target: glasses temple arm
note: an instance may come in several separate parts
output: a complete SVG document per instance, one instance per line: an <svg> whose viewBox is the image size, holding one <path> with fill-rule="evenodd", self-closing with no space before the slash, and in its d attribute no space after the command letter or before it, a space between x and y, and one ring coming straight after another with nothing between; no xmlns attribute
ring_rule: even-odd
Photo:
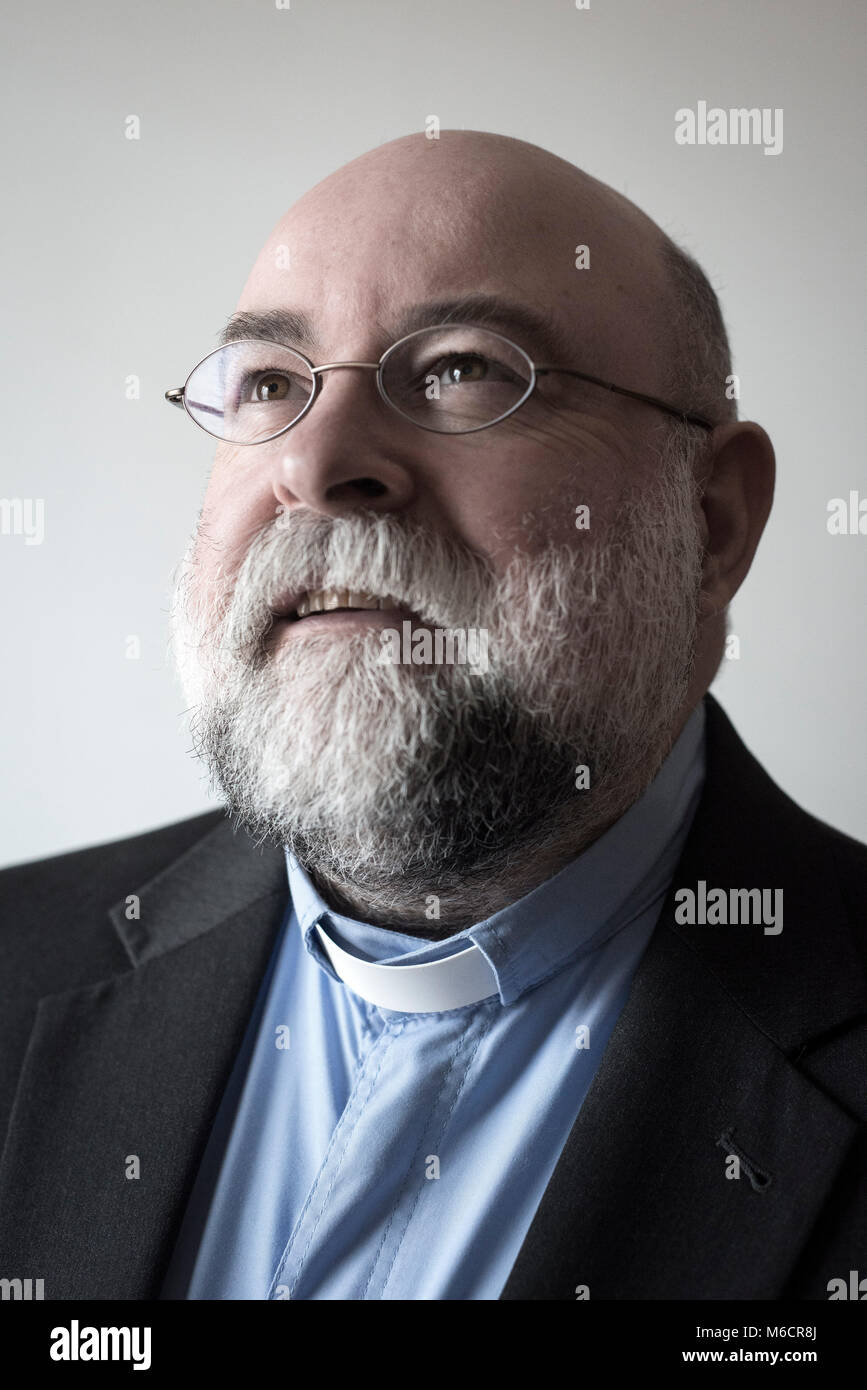
<svg viewBox="0 0 867 1390"><path fill-rule="evenodd" d="M608 381L571 369L545 365L535 365L535 373L539 375L555 372L568 375L630 398L652 405L679 419L691 424L697 425L712 432L716 426L704 417L674 407L652 396L626 388L622 388Z"/></svg>

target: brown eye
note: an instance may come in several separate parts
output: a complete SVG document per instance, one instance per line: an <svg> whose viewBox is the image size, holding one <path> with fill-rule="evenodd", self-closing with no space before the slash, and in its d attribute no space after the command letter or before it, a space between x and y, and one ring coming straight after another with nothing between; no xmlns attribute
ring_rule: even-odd
<svg viewBox="0 0 867 1390"><path fill-rule="evenodd" d="M271 373L260 378L257 382L254 389L254 399L258 401L271 401L284 399L290 392L290 383L288 378L280 374Z"/></svg>
<svg viewBox="0 0 867 1390"><path fill-rule="evenodd" d="M487 375L487 363L483 358L476 356L467 356L454 359L447 369L448 379L455 384L466 381L480 381Z"/></svg>

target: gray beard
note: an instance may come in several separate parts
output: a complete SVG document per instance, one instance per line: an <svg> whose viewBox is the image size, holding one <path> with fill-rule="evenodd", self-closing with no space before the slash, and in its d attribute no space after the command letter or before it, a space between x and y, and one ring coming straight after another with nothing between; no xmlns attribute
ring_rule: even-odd
<svg viewBox="0 0 867 1390"><path fill-rule="evenodd" d="M651 487L627 499L600 539L586 531L574 546L550 547L531 557L519 553L498 582L481 559L454 541L426 532L391 514L336 518L299 515L286 527L271 523L254 539L234 581L211 606L196 592L193 554L179 582L173 607L173 637L180 674L191 707L194 744L231 811L258 841L288 846L333 907L350 915L438 940L482 919L530 891L586 848L638 798L669 751L693 671L702 558L691 453L674 430ZM469 666L382 665L377 632L326 637L295 634L277 647L270 642L271 608L282 591L334 587L395 595L434 626L488 629L489 670L472 674ZM589 768L589 788L576 790L577 767Z"/></svg>

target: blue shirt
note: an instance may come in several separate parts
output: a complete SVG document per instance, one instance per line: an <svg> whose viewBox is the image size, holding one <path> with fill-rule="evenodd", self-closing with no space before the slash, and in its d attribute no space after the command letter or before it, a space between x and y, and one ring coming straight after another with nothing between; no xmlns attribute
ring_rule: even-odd
<svg viewBox="0 0 867 1390"><path fill-rule="evenodd" d="M161 1297L197 1299L494 1300L502 1291L626 1000L633 974L653 932L696 809L704 777L704 705L698 705L649 789L604 835L557 875L497 914L439 944L356 921L330 911L298 864L287 856L291 901L189 1203ZM403 1013L369 1004L342 984L324 953L315 928L320 921L331 937L357 956L399 966L436 959L475 942L493 968L499 993L476 1004L435 1012Z"/></svg>

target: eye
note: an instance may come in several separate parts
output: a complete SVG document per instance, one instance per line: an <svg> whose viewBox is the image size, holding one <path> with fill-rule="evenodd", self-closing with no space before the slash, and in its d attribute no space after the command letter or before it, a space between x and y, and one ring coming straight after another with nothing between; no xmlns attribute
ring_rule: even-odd
<svg viewBox="0 0 867 1390"><path fill-rule="evenodd" d="M459 357L452 358L446 368L444 373L449 384L457 384L463 382L477 382L486 378L488 371L488 364L485 358L473 354Z"/></svg>
<svg viewBox="0 0 867 1390"><path fill-rule="evenodd" d="M254 383L252 400L264 402L286 399L291 389L291 384L288 378L281 374L272 372L261 376Z"/></svg>

